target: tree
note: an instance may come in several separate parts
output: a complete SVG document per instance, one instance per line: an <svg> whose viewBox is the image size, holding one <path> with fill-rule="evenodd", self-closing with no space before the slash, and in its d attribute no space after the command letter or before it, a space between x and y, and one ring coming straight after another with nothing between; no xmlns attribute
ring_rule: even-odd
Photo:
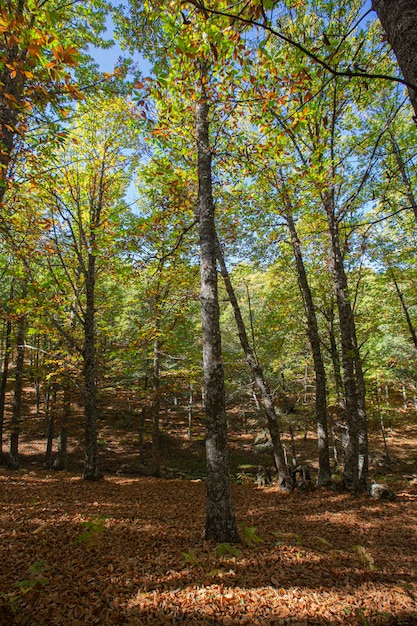
<svg viewBox="0 0 417 626"><path fill-rule="evenodd" d="M201 309L203 344L203 362L205 393L207 478L207 500L205 534L206 539L212 539L222 542L235 542L239 540L232 503L229 476L227 445L227 430L224 383L224 374L222 358L216 262L217 258L217 244L212 186L211 148L209 138L209 103L204 84L207 79L207 69L202 63L200 68L198 101L196 107L196 132L198 159L198 181L200 249L201 289Z"/></svg>
<svg viewBox="0 0 417 626"><path fill-rule="evenodd" d="M140 21L140 33L147 32L147 44L139 34L141 49L152 58L157 76L154 90L160 126L153 131L166 139L169 133L168 120L177 124L181 135L184 139L184 148L198 178L198 212L200 243L201 305L204 380L205 387L207 482L207 503L205 537L219 541L235 541L239 539L233 510L229 477L223 365L222 361L216 262L216 243L212 175L212 146L210 142L210 113L226 57L219 59L205 32L205 20L199 18L196 23L190 24L185 20L179 3L173 3L167 12L165 4L156 1L148 4L145 11L140 3L130 2L132 25ZM189 158L190 140L194 135L196 139L197 168L194 157ZM229 40L227 59L231 60L233 43Z"/></svg>
<svg viewBox="0 0 417 626"><path fill-rule="evenodd" d="M401 70L405 79L408 83L408 92L416 116L417 114L417 8L414 0L372 0L372 8L378 15L380 21L386 33L388 41L394 52Z"/></svg>
<svg viewBox="0 0 417 626"><path fill-rule="evenodd" d="M284 451L281 440L280 430L278 422L278 417L275 408L272 394L254 349L251 347L239 305L223 255L220 244L217 240L217 257L219 264L221 273L234 314L240 342L253 377L254 382L261 396L262 402L267 420L268 429L271 439L275 464L278 474L279 486L282 491L290 491L294 485L287 464Z"/></svg>
<svg viewBox="0 0 417 626"><path fill-rule="evenodd" d="M18 145L24 143L29 127L50 123L54 139L61 130L55 119L64 119L67 114L66 105L83 97L74 80L74 73L81 58L78 48L86 48L89 42L100 43L97 34L103 27L106 2L90 6L85 11L80 3L36 2L29 0L9 0L0 6L0 31L3 44L0 60L0 202L2 202L12 174L11 170L13 155ZM53 116L49 116L52 107Z"/></svg>
<svg viewBox="0 0 417 626"><path fill-rule="evenodd" d="M71 350L75 350L82 358L85 425L85 458L84 479L95 480L100 478L97 442L97 282L109 258L108 249L114 246L114 237L118 222L125 206L122 201L123 194L130 180L132 159L128 151L135 133L129 125L129 104L118 98L108 101L103 97L89 100L80 110L83 120L83 127L78 133L75 129L63 149L57 155L62 164L59 170L50 175L41 193L46 208L50 226L48 238L45 243L47 265L51 276L50 286L55 292L55 298L60 305L57 311L50 313L51 320ZM81 328L81 338L74 332L74 317ZM70 308L69 322L65 311ZM100 109L100 119L96 116Z"/></svg>
<svg viewBox="0 0 417 626"><path fill-rule="evenodd" d="M25 354L25 341L27 322L26 315L26 311L20 311L17 323L16 346L15 380L13 398L13 404L11 420L10 450L9 454L8 467L14 470L19 469L19 439L21 424L24 362ZM21 281L21 296L23 305L27 292L27 288L25 280Z"/></svg>
<svg viewBox="0 0 417 626"><path fill-rule="evenodd" d="M290 234L297 272L298 280L306 311L308 334L314 364L315 380L315 399L318 443L319 469L317 480L318 486L329 486L332 482L329 455L329 445L328 430L326 376L322 354L320 336L316 311L301 249L301 244L298 236L295 222L293 217L292 208L287 196L287 205L284 217Z"/></svg>

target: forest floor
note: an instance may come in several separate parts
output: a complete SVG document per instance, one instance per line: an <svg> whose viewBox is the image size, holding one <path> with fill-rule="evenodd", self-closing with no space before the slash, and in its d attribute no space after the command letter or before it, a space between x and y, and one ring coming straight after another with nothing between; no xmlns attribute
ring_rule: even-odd
<svg viewBox="0 0 417 626"><path fill-rule="evenodd" d="M256 625L417 624L417 426L409 421L396 424L388 433L388 445L392 461L390 469L378 465L382 450L381 435L371 433L372 477L391 486L398 498L391 502L316 488L309 492L280 493L275 485L260 487L255 484L256 466L270 462L268 458L256 456L253 451L254 433L231 428L231 451L234 505L242 539L241 545L207 543L202 539L205 511L204 450L201 425L197 418L195 434L188 440L184 413L183 423L172 420L162 435L163 479L149 477L148 467L138 465L137 433L127 417L100 423L100 449L105 478L93 484L81 480L82 449L76 439L71 440L70 471L58 472L41 469L44 447L39 420L34 419L21 438L22 469L13 472L0 468L0 624L51 625L180 625ZM314 468L315 440L311 431L306 441L300 429L296 441L300 460Z"/></svg>

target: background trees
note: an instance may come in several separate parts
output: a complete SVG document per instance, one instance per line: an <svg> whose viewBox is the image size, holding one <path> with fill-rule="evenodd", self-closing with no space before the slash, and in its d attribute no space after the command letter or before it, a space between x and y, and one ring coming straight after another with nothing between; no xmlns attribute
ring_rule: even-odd
<svg viewBox="0 0 417 626"><path fill-rule="evenodd" d="M381 380L412 393L416 337L414 252L416 231L415 130L402 85L374 78L395 72L391 53L380 37L380 26L363 15L362 5L355 1L340 5L313 0L300 9L287 3L237 2L231 12L227 3L162 3L155 0L146 4L131 2L113 14L124 47L136 49L152 62L152 76L111 84L76 49L87 28L95 45L107 11L105 3L54 10L41 3L7 3L0 24L5 47L1 61L3 203L0 218L2 245L3 378L0 401L12 373L18 398L33 377L37 387L53 383L61 401L64 443L69 403L82 401L85 414L85 479L98 479L98 408L108 388L130 396L152 416L152 473L160 475L161 412L171 405L171 395L204 384L208 485L207 536L226 541L238 539L231 501L227 462L227 399L244 393L258 377L270 407L269 426L283 483L292 483L279 439L287 421L279 408L314 400L319 452L318 485L329 485L333 479L329 459L329 406L346 431L343 482L353 490L367 489L367 409ZM34 351L45 356L43 369L37 365L21 378L22 367L29 358L24 329L35 339ZM69 104L82 97L75 78L97 79L94 90L85 87L85 103ZM201 270L201 321L197 314L197 274ZM244 372L238 334L245 349L252 373ZM17 408L12 421L13 451L20 422ZM226 288L217 283L219 267L228 282ZM231 308L238 313L239 331L234 327Z"/></svg>

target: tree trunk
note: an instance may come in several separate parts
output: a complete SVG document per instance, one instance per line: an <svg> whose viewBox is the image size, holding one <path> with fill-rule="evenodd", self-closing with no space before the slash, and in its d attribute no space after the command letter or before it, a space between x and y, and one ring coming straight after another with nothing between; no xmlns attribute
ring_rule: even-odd
<svg viewBox="0 0 417 626"><path fill-rule="evenodd" d="M256 385L261 395L262 402L267 420L268 429L271 439L275 464L278 472L279 488L284 491L289 491L294 487L286 461L281 439L277 416L271 393L258 360L249 342L245 326L237 299L232 285L219 242L217 240L217 256L221 272L231 305L233 309L238 332L239 339Z"/></svg>
<svg viewBox="0 0 417 626"><path fill-rule="evenodd" d="M377 13L388 40L394 52L405 80L417 87L417 4L415 0L372 0L372 7ZM408 91L412 105L417 117L417 90L408 86Z"/></svg>
<svg viewBox="0 0 417 626"><path fill-rule="evenodd" d="M152 416L152 474L156 477L160 478L160 427L159 423L160 403L159 389L160 383L160 362L159 341L157 336L154 340L153 357L152 388L153 388Z"/></svg>
<svg viewBox="0 0 417 626"><path fill-rule="evenodd" d="M11 336L12 326L10 317L6 320L5 336L5 340L3 362L3 367L0 388L0 464L4 464L5 461L3 449L3 442L4 420L5 408L6 390L8 377L9 365L11 350Z"/></svg>
<svg viewBox="0 0 417 626"><path fill-rule="evenodd" d="M334 302L332 301L327 313L326 318L328 322L328 332L330 344L330 355L332 363L335 387L339 407L344 413L345 409L345 401L343 387L343 382L341 374L341 368L340 357L336 339L335 326L335 321Z"/></svg>
<svg viewBox="0 0 417 626"><path fill-rule="evenodd" d="M55 423L56 401L57 392L56 391L55 385L50 394L50 399L48 408L46 436L47 442L46 446L45 463L45 468L51 468L52 464L52 452L54 432Z"/></svg>
<svg viewBox="0 0 417 626"><path fill-rule="evenodd" d="M362 363L359 352L356 334L356 328L354 324L353 331L354 344L356 348L355 369L355 373L357 382L358 398L358 412L359 424L358 439L359 455L358 459L359 485L360 491L366 492L368 488L369 469L368 448L368 428L366 410L366 388L363 373Z"/></svg>
<svg viewBox="0 0 417 626"><path fill-rule="evenodd" d="M216 261L216 239L213 196L212 195L212 158L209 140L209 123L208 118L209 106L206 99L202 82L200 81L201 95L196 105L196 127L198 159L199 232L200 236L201 306L203 353L203 365L205 389L207 483L207 503L205 529L205 539L220 542L238 542L239 538L232 501L229 470L224 380L224 373L222 359Z"/></svg>
<svg viewBox="0 0 417 626"><path fill-rule="evenodd" d="M417 350L417 335L410 316L409 313L408 308L405 302L404 296L400 288L395 275L394 271L392 267L390 267L389 272L393 281L402 309L405 317L411 340L412 340L415 349Z"/></svg>
<svg viewBox="0 0 417 626"><path fill-rule="evenodd" d="M397 142L392 128L389 128L389 134L391 146L395 157L400 175L405 188L407 198L413 211L414 216L417 221L417 201L415 197L411 183L401 151L399 146Z"/></svg>
<svg viewBox="0 0 417 626"><path fill-rule="evenodd" d="M144 436L146 416L146 408L147 407L143 406L141 412L139 422L139 445L138 443L139 449L139 463L143 466L145 461L144 454Z"/></svg>
<svg viewBox="0 0 417 626"><path fill-rule="evenodd" d="M2 203L8 186L8 176L15 144L16 138L18 134L16 127L21 116L22 106L21 106L25 85L25 81L22 71L12 73L9 68L15 64L21 65L23 60L17 43L12 43L9 46L3 49L6 62L3 66L4 68L0 75L0 83L2 87L1 93L12 97L7 99L0 95L0 138L1 142L0 157L0 204ZM20 17L18 13L12 17L17 19Z"/></svg>
<svg viewBox="0 0 417 626"><path fill-rule="evenodd" d="M21 315L18 321L17 336L17 353L15 371L15 381L11 425L10 448L8 467L13 470L18 470L20 464L18 451L21 420L21 411L23 387L23 376L25 349L24 344L25 340L26 320L25 315Z"/></svg>
<svg viewBox="0 0 417 626"><path fill-rule="evenodd" d="M64 383L63 400L63 404L60 427L58 438L58 444L57 455L52 467L54 470L61 471L66 469L67 459L67 449L68 427L71 411L71 398L69 389L66 382Z"/></svg>
<svg viewBox="0 0 417 626"><path fill-rule="evenodd" d="M90 252L88 255L88 264L85 283L86 295L86 304L84 324L84 400L85 426L85 461L83 478L86 480L98 480L100 476L98 465L97 422L97 398L96 375L96 348L95 319L95 256Z"/></svg>
<svg viewBox="0 0 417 626"><path fill-rule="evenodd" d="M292 213L288 211L284 215L290 234L292 247L296 265L299 286L304 301L306 313L309 339L313 358L315 374L315 401L317 428L319 467L317 485L322 486L328 486L332 484L329 454L329 445L327 411L326 375L322 356L316 311L305 268L301 247Z"/></svg>
<svg viewBox="0 0 417 626"><path fill-rule="evenodd" d="M191 440L192 436L192 432L193 410L193 386L190 382L189 389L189 394L188 415L188 431L187 435L189 440Z"/></svg>
<svg viewBox="0 0 417 626"><path fill-rule="evenodd" d="M356 341L356 333L353 312L349 296L347 278L344 267L343 255L340 245L338 223L334 208L334 192L332 188L324 195L324 205L326 212L331 240L333 263L333 269L340 328L342 352L343 379L346 405L345 410L345 415L348 433L345 451L344 478L344 483L347 488L352 489L356 494L362 487L359 481L360 476L359 467L359 440L361 432L361 454L367 456L365 445L363 429L363 421L367 417L361 415L365 405L359 407L359 399L358 380L363 376Z"/></svg>

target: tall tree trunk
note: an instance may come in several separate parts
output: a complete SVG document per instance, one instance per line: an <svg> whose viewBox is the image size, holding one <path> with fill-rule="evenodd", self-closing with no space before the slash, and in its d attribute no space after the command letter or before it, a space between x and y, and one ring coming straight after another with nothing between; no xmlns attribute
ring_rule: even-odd
<svg viewBox="0 0 417 626"><path fill-rule="evenodd" d="M198 160L199 233L200 237L201 305L203 352L203 363L205 391L206 443L207 478L207 503L205 529L205 538L221 542L239 542L239 537L232 501L229 470L224 380L224 374L222 358L216 262L216 240L214 206L212 191L212 155L209 140L209 124L208 117L209 107L204 90L203 81L200 81L200 96L196 105L196 128ZM203 65L201 71L205 77L205 69Z"/></svg>
<svg viewBox="0 0 417 626"><path fill-rule="evenodd" d="M25 80L21 71L12 73L9 68L15 64L21 65L23 60L17 43L10 43L12 44L3 49L5 55L6 61L3 65L4 70L0 72L0 83L2 87L0 98L0 141L1 145L0 154L0 205L3 201L8 185L8 180L9 172L12 162L13 153L18 132L16 128L21 117L23 107L21 106L25 84ZM7 99L1 94L6 94L12 98ZM18 18L20 11L12 17Z"/></svg>
<svg viewBox="0 0 417 626"><path fill-rule="evenodd" d="M153 391L152 414L152 474L156 477L160 477L160 426L159 422L160 404L160 351L158 336L154 338L153 357L152 386Z"/></svg>
<svg viewBox="0 0 417 626"><path fill-rule="evenodd" d="M402 156L400 148L398 144L392 128L389 128L389 134L391 146L395 157L400 175L405 188L407 198L413 211L415 219L417 220L417 201L415 197L409 176L406 167L406 165Z"/></svg>
<svg viewBox="0 0 417 626"><path fill-rule="evenodd" d="M193 415L193 407L194 403L193 396L193 386L191 382L189 385L189 393L188 414L188 429L187 436L190 441L192 437Z"/></svg>
<svg viewBox="0 0 417 626"><path fill-rule="evenodd" d="M395 273L392 267L390 267L389 272L393 281L402 309L404 314L411 339L416 350L417 350L417 335L410 316L409 313L408 308L405 302L404 296L402 292L396 279Z"/></svg>
<svg viewBox="0 0 417 626"><path fill-rule="evenodd" d="M410 83L417 86L417 4L415 0L372 0L372 7L377 13L380 21L386 33L389 42L394 52L401 70L405 79ZM408 92L416 115L417 117L417 89L408 87Z"/></svg>
<svg viewBox="0 0 417 626"><path fill-rule="evenodd" d="M331 240L334 278L340 327L342 355L343 379L346 405L345 413L348 435L345 449L344 482L346 487L358 492L361 487L359 480L359 434L363 426L359 410L358 397L358 386L357 373L361 366L358 357L358 350L355 341L356 337L354 320L352 307L350 301L342 251L340 245L338 223L334 207L334 192L332 188L324 195L324 205L326 212Z"/></svg>
<svg viewBox="0 0 417 626"><path fill-rule="evenodd" d="M250 344L238 302L232 285L219 242L217 240L217 256L221 272L231 305L233 309L238 332L239 339L248 364L251 370L254 381L261 395L262 402L267 420L268 429L270 434L273 450L274 459L278 474L279 486L282 491L288 491L293 488L293 484L287 464L281 440L279 425L271 391L264 377L262 369L256 356Z"/></svg>
<svg viewBox="0 0 417 626"><path fill-rule="evenodd" d="M329 445L327 411L326 375L322 356L316 312L306 272L299 239L297 233L295 223L291 211L287 211L284 215L290 234L292 247L296 265L299 286L305 305L309 340L313 358L315 374L315 400L317 427L319 467L317 482L318 486L328 486L332 484L329 454Z"/></svg>
<svg viewBox="0 0 417 626"><path fill-rule="evenodd" d="M138 444L139 452L139 463L143 466L145 462L144 451L144 436L146 417L146 406L143 406L141 410L139 421L138 436L139 440Z"/></svg>
<svg viewBox="0 0 417 626"><path fill-rule="evenodd" d="M46 436L47 442L46 446L45 463L45 468L50 468L52 465L52 452L55 424L56 402L57 393L56 388L56 384L54 384L52 389L50 393L50 399L48 407L47 421Z"/></svg>
<svg viewBox="0 0 417 626"><path fill-rule="evenodd" d="M15 381L11 425L10 448L8 467L13 470L19 469L19 440L21 421L21 412L23 388L23 378L25 350L24 341L25 343L26 320L25 315L21 315L18 321L17 334L17 352L15 370Z"/></svg>
<svg viewBox="0 0 417 626"><path fill-rule="evenodd" d="M0 464L4 464L5 461L3 449L3 440L5 405L7 383L11 350L11 336L12 326L10 318L9 316L6 322L4 346L3 365L0 387Z"/></svg>
<svg viewBox="0 0 417 626"><path fill-rule="evenodd" d="M71 396L67 381L64 382L63 399L63 404L61 418L60 429L58 437L58 447L56 456L52 467L54 470L61 471L66 469L67 459L67 450L68 428L71 412Z"/></svg>
<svg viewBox="0 0 417 626"><path fill-rule="evenodd" d="M366 411L366 388L363 373L362 363L359 352L356 336L356 328L354 328L354 341L357 350L355 364L355 373L357 382L358 396L358 406L359 428L358 438L359 456L358 461L359 483L360 491L366 492L368 488L369 469L368 448L368 427Z"/></svg>
<svg viewBox="0 0 417 626"><path fill-rule="evenodd" d="M88 258L88 262L85 285L86 291L86 304L84 324L84 400L85 426L85 461L83 478L86 480L98 480L100 476L98 464L97 425L97 398L96 375L96 347L95 318L95 256L89 251Z"/></svg>
<svg viewBox="0 0 417 626"><path fill-rule="evenodd" d="M337 398L339 407L344 413L345 407L345 401L343 387L343 382L341 374L341 365L339 352L336 339L335 326L335 319L334 302L332 297L332 301L328 309L325 314L326 319L328 323L328 333L330 345L330 355L332 363L333 373Z"/></svg>

